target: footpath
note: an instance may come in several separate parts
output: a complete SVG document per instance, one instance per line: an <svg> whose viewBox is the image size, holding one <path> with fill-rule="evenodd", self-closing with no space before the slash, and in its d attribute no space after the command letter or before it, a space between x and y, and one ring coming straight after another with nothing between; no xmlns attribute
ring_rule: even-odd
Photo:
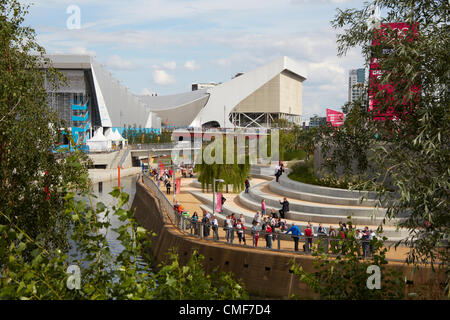
<svg viewBox="0 0 450 320"><path fill-rule="evenodd" d="M195 178L182 178L181 183L181 190L179 194L176 194L175 200L182 205L185 211L188 211L191 217L196 211L200 219L202 218L204 209L209 204L203 199L210 198L212 202L212 192L203 192L195 181ZM242 212L246 213L246 223L250 223L248 217L254 215L255 211L250 210L241 204L239 200L239 194L229 193L222 193L226 199L227 208L232 211L236 209L237 216ZM388 250L385 256L389 259L404 261L409 251L408 247L400 246L396 248L392 245L387 247ZM288 250L293 252L294 242L287 240L280 240L280 250ZM250 236L246 234L246 246L242 242L241 246L244 248L248 248L252 250L259 249L252 247L252 240ZM219 237L222 242L226 236L223 230L223 225L219 222ZM260 236L258 243L258 248L265 248L266 244L264 237ZM254 178L250 181L252 186L268 180L262 179ZM170 202L173 202L173 194L168 195L166 194ZM234 241L234 245L240 245L236 235ZM273 248L277 248L277 241L273 241ZM293 221L286 219L288 224L292 223ZM209 239L212 240L212 230ZM301 243L300 241L300 252L302 252ZM298 224L299 220L294 222ZM165 188L161 189L165 192ZM194 196L194 193L199 196ZM313 223L316 227L318 225Z"/></svg>

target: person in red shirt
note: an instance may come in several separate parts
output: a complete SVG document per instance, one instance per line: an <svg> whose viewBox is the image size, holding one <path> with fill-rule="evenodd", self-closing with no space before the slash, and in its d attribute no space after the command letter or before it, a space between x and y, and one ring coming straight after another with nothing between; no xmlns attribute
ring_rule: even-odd
<svg viewBox="0 0 450 320"><path fill-rule="evenodd" d="M305 234L305 252L310 252L312 248L312 238L313 234L311 225L312 224L308 223L307 227L304 232Z"/></svg>
<svg viewBox="0 0 450 320"><path fill-rule="evenodd" d="M273 240L272 227L269 225L271 224L267 224L265 228L266 246L268 248L272 248L272 238Z"/></svg>

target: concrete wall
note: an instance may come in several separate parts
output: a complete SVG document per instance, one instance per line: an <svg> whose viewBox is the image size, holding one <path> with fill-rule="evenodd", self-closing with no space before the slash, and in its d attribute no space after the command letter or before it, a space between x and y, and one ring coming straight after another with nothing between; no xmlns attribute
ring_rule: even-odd
<svg viewBox="0 0 450 320"><path fill-rule="evenodd" d="M159 201L142 182L138 181L136 187L136 192L132 207L135 211L135 216L138 222L146 229L154 232L158 235L152 239L152 245L150 249L156 263L167 260L167 252L172 248L177 248L181 263L185 263L195 248L205 257L204 264L207 272L211 272L217 267L222 271L232 271L236 278L242 279L245 284L246 288L253 297L270 298L289 298L293 293L303 298L317 297L312 290L302 283L289 271L292 261L303 266L303 269L310 272L314 270L312 265L313 257L306 255L277 252L269 252L252 248L247 248L237 245L228 245L200 239L184 234L178 230L160 209ZM423 269L415 272L414 279L415 285L428 284L430 269ZM393 262L389 265L394 268L401 268L404 273L410 270L403 264Z"/></svg>
<svg viewBox="0 0 450 320"><path fill-rule="evenodd" d="M283 71L280 75L280 112L289 114L302 115L302 79L297 75L291 72L287 71Z"/></svg>
<svg viewBox="0 0 450 320"><path fill-rule="evenodd" d="M235 107L234 112L251 113L259 113L263 112L272 113L283 113L301 115L302 113L302 78L288 71L283 71L246 98Z"/></svg>
<svg viewBox="0 0 450 320"><path fill-rule="evenodd" d="M263 112L276 113L280 112L280 75L277 76L262 86L249 96L239 103L233 111L236 112L250 113L252 112L259 113Z"/></svg>

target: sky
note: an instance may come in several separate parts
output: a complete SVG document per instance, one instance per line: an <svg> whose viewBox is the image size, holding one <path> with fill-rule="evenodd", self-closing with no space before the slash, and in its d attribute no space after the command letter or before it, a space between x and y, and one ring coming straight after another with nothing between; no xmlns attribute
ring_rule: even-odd
<svg viewBox="0 0 450 320"><path fill-rule="evenodd" d="M160 95L174 94L190 91L192 82L225 82L239 72L246 72L285 55L301 63L307 78L303 85L303 116L324 115L326 108L340 110L348 98L348 70L364 67L364 61L359 49L353 49L343 57L337 57L336 35L341 31L334 30L330 22L337 13L337 9L361 8L363 1L339 0L130 0L126 1L108 0L22 0L23 4L31 4L25 23L36 31L38 42L50 53L93 54L120 82L136 94L147 94L156 93Z"/></svg>

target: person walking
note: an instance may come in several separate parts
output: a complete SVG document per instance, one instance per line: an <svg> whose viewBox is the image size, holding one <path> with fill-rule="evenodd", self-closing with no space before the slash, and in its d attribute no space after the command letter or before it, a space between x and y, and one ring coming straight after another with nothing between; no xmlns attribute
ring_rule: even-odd
<svg viewBox="0 0 450 320"><path fill-rule="evenodd" d="M218 241L219 241L219 235L218 230L219 226L218 221L216 217L217 216L213 216L211 222L211 224L213 232L213 240Z"/></svg>
<svg viewBox="0 0 450 320"><path fill-rule="evenodd" d="M238 219L237 222L236 227L236 231L238 236L239 242L240 245L243 240L244 244L245 245L246 245L245 232L244 234L245 229L244 229L245 227L240 219Z"/></svg>
<svg viewBox="0 0 450 320"><path fill-rule="evenodd" d="M259 211L258 210L254 216L252 223L254 222L258 222L256 223L261 224L261 215Z"/></svg>
<svg viewBox="0 0 450 320"><path fill-rule="evenodd" d="M312 246L312 239L313 233L312 228L310 223L308 223L307 227L305 230L305 247L304 251L307 252L311 252Z"/></svg>
<svg viewBox="0 0 450 320"><path fill-rule="evenodd" d="M362 236L361 238L363 250L363 255L364 257L368 257L370 254L370 231L368 227L366 225L364 229L362 232Z"/></svg>
<svg viewBox="0 0 450 320"><path fill-rule="evenodd" d="M293 224L286 232L286 234L290 234L288 233L292 232L292 236L294 243L294 249L295 251L299 251L298 249L299 237L303 235L301 231L297 225Z"/></svg>
<svg viewBox="0 0 450 320"><path fill-rule="evenodd" d="M320 222L317 230L318 235L321 236L325 236L327 233L327 231L325 227L324 228Z"/></svg>
<svg viewBox="0 0 450 320"><path fill-rule="evenodd" d="M202 220L203 228L203 235L206 239L209 236L210 232L210 221L207 215L205 213L204 216Z"/></svg>
<svg viewBox="0 0 450 320"><path fill-rule="evenodd" d="M171 188L171 184L169 180L168 180L166 184L167 195L168 194L172 193L170 192Z"/></svg>
<svg viewBox="0 0 450 320"><path fill-rule="evenodd" d="M279 201L282 206L282 207L279 211L280 215L282 219L285 219L285 215L289 210L289 202L288 202L286 197L284 197L282 202L281 200Z"/></svg>
<svg viewBox="0 0 450 320"><path fill-rule="evenodd" d="M272 239L273 235L272 226L271 228L270 224L266 224L265 231L266 244L266 248L272 248Z"/></svg>
<svg viewBox="0 0 450 320"><path fill-rule="evenodd" d="M278 164L275 170L276 183L277 182L279 182L279 177L281 176L282 172L281 168Z"/></svg>
<svg viewBox="0 0 450 320"><path fill-rule="evenodd" d="M192 227L194 230L194 234L196 235L200 234L198 232L198 222L199 218L197 213L196 210L193 214L192 218L191 216L191 221Z"/></svg>
<svg viewBox="0 0 450 320"><path fill-rule="evenodd" d="M227 243L233 244L234 237L234 233L232 216L230 215L228 215L225 221L225 227Z"/></svg>
<svg viewBox="0 0 450 320"><path fill-rule="evenodd" d="M249 180L249 176L248 175L245 181L245 193L248 193L249 192L250 184Z"/></svg>
<svg viewBox="0 0 450 320"><path fill-rule="evenodd" d="M251 231L253 240L253 247L257 247L258 243L260 227L259 229L259 223L255 220L254 219Z"/></svg>
<svg viewBox="0 0 450 320"><path fill-rule="evenodd" d="M262 199L261 204L261 209L262 215L265 215L266 211L266 206L265 199Z"/></svg>

